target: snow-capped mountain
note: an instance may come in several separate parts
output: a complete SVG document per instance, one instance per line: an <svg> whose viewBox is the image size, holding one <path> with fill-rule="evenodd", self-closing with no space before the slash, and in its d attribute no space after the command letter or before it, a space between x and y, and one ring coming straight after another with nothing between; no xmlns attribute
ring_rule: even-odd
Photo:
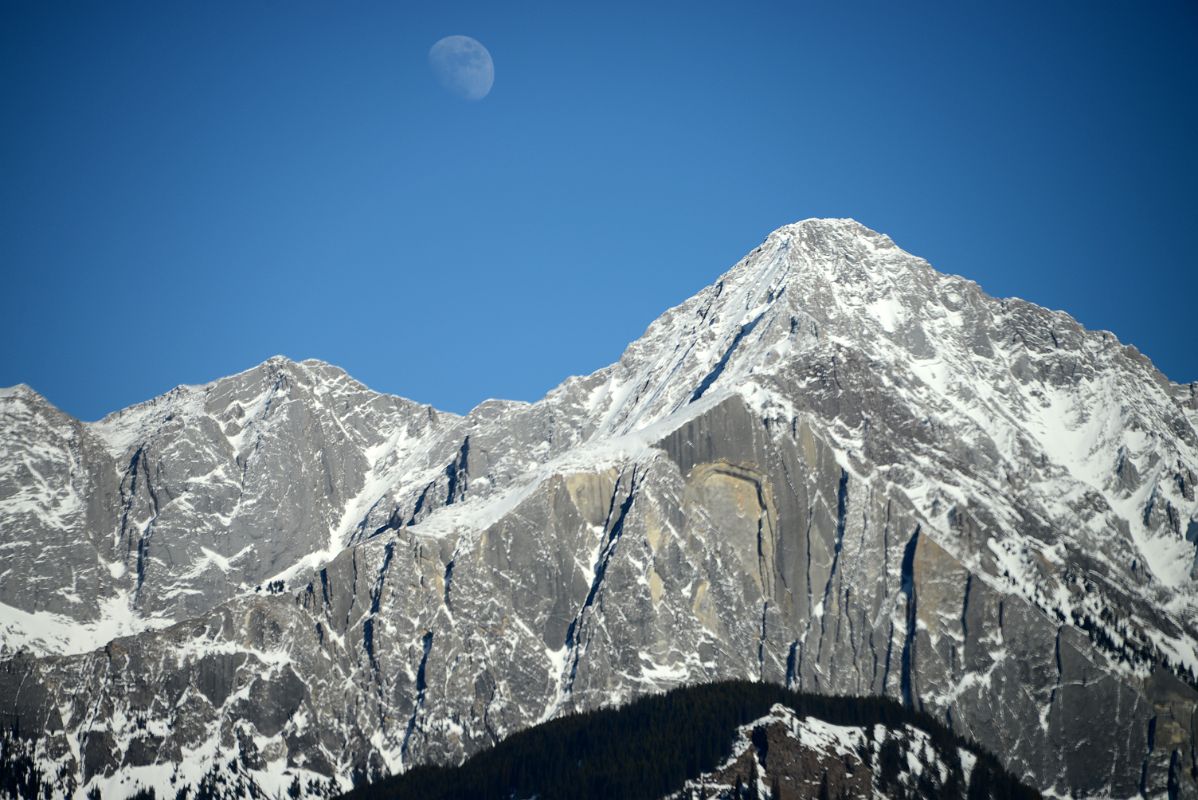
<svg viewBox="0 0 1198 800"><path fill-rule="evenodd" d="M714 284L664 314L611 366L561 385L535 404L488 400L463 418L369 390L329 364L278 359L203 387L185 387L92 424L71 420L24 386L0 394L0 642L0 711L6 719L5 759L28 758L55 794L173 792L223 768L232 784L282 792L298 774L313 794L430 760L455 761L541 719L695 681L746 676L818 692L890 695L933 714L995 753L1031 784L1066 795L1197 794L1198 598L1194 583L1198 537L1198 387L1171 383L1135 350L1056 311L985 295L974 282L943 274L852 220L808 220L779 229Z"/></svg>

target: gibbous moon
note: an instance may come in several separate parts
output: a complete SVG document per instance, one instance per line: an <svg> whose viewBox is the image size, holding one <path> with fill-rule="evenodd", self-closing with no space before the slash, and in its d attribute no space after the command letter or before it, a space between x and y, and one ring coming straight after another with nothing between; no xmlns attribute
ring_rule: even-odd
<svg viewBox="0 0 1198 800"><path fill-rule="evenodd" d="M494 66L490 53L481 43L470 37L462 35L453 35L441 39L430 49L428 58L432 69L442 86L451 92L467 100L480 100L488 94L494 82Z"/></svg>

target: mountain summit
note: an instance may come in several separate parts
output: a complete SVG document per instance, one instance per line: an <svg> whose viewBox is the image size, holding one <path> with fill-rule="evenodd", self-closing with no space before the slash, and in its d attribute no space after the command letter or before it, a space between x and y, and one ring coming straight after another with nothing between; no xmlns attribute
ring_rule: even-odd
<svg viewBox="0 0 1198 800"><path fill-rule="evenodd" d="M240 375L174 391L91 424L74 421L28 389L0 391L0 659L0 705L6 715L5 764L25 764L52 796L200 787L322 794L426 762L455 762L537 722L693 682L746 677L818 693L886 695L931 714L996 754L1027 783L1058 794L1196 796L1198 464L1198 390L1171 382L1134 348L1029 302L990 298L969 280L945 275L853 220L808 220L780 228L712 285L660 316L614 365L564 382L536 404L488 401L462 417L369 390L330 364L273 359Z"/></svg>

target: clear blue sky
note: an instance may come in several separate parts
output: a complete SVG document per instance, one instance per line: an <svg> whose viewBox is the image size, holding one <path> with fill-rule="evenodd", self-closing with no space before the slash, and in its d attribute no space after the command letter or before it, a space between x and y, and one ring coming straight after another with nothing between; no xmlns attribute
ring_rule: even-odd
<svg viewBox="0 0 1198 800"><path fill-rule="evenodd" d="M172 388L240 371L276 353L335 362L372 387L461 412L488 396L534 400L569 374L583 374L611 362L659 313L708 283L779 225L809 216L852 216L947 271L975 278L991 295L1016 295L1059 309L1136 345L1175 381L1198 380L1198 5L1190 3L688 3L330 2L9 2L0 5L0 385L27 382L69 412L88 420ZM461 100L442 90L425 60L431 44L450 33L472 35L491 49L495 88L478 103Z"/></svg>

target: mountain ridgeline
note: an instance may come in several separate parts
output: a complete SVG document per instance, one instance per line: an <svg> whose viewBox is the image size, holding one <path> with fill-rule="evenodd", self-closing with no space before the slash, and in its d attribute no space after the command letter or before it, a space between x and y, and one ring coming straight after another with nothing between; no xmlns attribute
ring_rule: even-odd
<svg viewBox="0 0 1198 800"><path fill-rule="evenodd" d="M0 391L0 756L20 777L20 795L122 798L153 789L157 796L326 795L432 764L455 765L537 725L694 684L745 679L812 694L888 698L994 753L1011 774L1048 795L1198 797L1198 559L1198 386L1172 383L1135 349L1030 302L988 297L974 282L941 273L853 220L808 220L781 228L715 282L657 319L614 365L564 382L535 404L488 400L463 417L372 391L329 364L280 358L203 386L187 386L89 424L69 417L24 385ZM822 726L783 706L765 709L732 763L702 761L695 793L776 767L792 749L801 775L827 774L827 791L861 789L854 776L892 774L896 746L866 745L867 734ZM955 775L953 754L927 745L938 780ZM791 739L838 756L813 763Z"/></svg>

